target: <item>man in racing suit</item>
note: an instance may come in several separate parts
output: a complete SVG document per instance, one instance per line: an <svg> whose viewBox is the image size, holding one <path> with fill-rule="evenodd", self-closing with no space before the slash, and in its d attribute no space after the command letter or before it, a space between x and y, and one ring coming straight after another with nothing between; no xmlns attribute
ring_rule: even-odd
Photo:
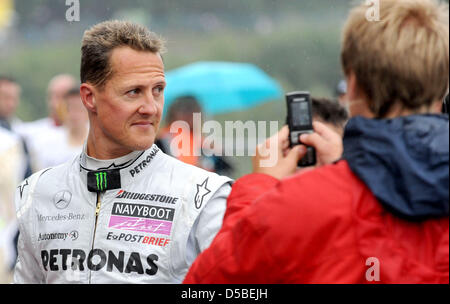
<svg viewBox="0 0 450 304"><path fill-rule="evenodd" d="M15 268L14 281L18 283L178 283L182 281L190 265L201 251L207 248L221 226L231 180L181 162L163 153L153 143L160 122L164 99L163 92L165 86L164 69L160 53L164 50L161 40L145 28L128 22L110 21L98 24L84 33L82 47L81 78L81 100L89 112L90 129L87 141L80 156L68 163L38 172L23 182L16 191L16 208L20 231L18 246L19 256Z"/></svg>

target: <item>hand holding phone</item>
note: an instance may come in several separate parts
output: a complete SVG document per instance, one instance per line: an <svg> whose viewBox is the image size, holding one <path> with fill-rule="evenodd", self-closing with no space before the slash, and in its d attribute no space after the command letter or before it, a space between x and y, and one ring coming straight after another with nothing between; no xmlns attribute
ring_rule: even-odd
<svg viewBox="0 0 450 304"><path fill-rule="evenodd" d="M313 133L312 118L312 107L310 93L305 91L294 91L286 94L287 110L287 124L289 127L289 134L290 148L296 145L305 144L300 141L300 135L306 133ZM307 151L304 157L298 162L298 166L301 167L314 166L316 163L316 152L314 148L310 146L307 146Z"/></svg>

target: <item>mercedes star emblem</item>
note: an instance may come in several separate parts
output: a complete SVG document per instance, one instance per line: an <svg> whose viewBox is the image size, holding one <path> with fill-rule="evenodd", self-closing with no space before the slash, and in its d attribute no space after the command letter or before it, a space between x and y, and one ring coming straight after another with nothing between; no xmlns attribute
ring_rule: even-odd
<svg viewBox="0 0 450 304"><path fill-rule="evenodd" d="M68 206L70 202L72 197L72 193L67 190L63 190L55 194L53 201L55 205L58 209L64 209Z"/></svg>

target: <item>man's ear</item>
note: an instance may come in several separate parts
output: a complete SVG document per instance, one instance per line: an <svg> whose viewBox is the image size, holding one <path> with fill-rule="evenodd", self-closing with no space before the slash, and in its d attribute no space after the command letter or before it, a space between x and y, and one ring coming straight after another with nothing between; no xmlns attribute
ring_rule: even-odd
<svg viewBox="0 0 450 304"><path fill-rule="evenodd" d="M96 113L97 111L96 101L95 96L95 88L91 85L86 83L82 83L80 87L80 96L83 103L87 110L90 112Z"/></svg>
<svg viewBox="0 0 450 304"><path fill-rule="evenodd" d="M349 71L346 78L347 86L347 94L346 92L347 99L351 100L355 100L358 99L358 88L356 78L356 76L353 71Z"/></svg>
<svg viewBox="0 0 450 304"><path fill-rule="evenodd" d="M349 108L349 112L351 117L358 115L368 118L373 118L374 114L370 109L369 105L369 101L365 93L360 89L356 76L354 72L350 70L346 75L347 87L347 91L346 96Z"/></svg>

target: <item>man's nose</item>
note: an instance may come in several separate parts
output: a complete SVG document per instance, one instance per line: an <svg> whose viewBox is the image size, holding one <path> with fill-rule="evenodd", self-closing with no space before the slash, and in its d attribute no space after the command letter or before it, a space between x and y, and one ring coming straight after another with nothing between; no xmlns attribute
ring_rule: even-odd
<svg viewBox="0 0 450 304"><path fill-rule="evenodd" d="M144 98L138 111L140 114L145 115L154 115L158 112L156 100L152 94L146 94Z"/></svg>

